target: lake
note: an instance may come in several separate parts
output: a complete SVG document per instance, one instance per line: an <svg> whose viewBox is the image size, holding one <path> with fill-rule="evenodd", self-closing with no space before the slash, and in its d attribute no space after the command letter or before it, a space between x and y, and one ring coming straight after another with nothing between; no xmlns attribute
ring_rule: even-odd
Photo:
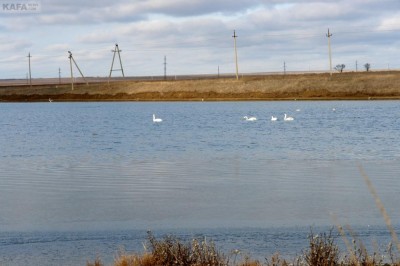
<svg viewBox="0 0 400 266"><path fill-rule="evenodd" d="M147 229L158 235L172 233L183 237L206 236L215 240L225 250L240 248L258 256L275 252L295 254L307 247L307 238L311 226L325 230L335 224L349 225L367 240L378 239L387 244L390 240L385 224L360 172L361 167L370 178L397 229L400 221L399 191L400 155L400 121L398 101L281 101L277 102L157 102L89 103L0 103L0 265L22 265L27 262L43 265L82 265L100 255L105 262L111 262L120 245L129 250L142 251ZM243 120L244 115L256 116L259 120L252 122ZM152 113L162 118L162 123L152 123ZM294 117L294 121L282 121L285 113ZM277 116L279 121L271 121L271 115Z"/></svg>

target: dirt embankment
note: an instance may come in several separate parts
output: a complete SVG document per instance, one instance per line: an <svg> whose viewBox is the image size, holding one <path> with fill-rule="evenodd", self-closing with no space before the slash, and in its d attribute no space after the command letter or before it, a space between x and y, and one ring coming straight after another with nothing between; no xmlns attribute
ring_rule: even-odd
<svg viewBox="0 0 400 266"><path fill-rule="evenodd" d="M6 86L0 87L0 101L12 101L16 102L35 101L46 101L50 98L55 101L148 101L215 100L279 100L294 99L305 100L354 99L400 99L400 72L396 71L387 72L335 73L331 78L329 74L268 75L264 76L246 76L238 80L234 79L208 79L153 81L122 81L107 83L75 84L73 91L70 84L56 85L36 85L31 88L27 85L21 86Z"/></svg>

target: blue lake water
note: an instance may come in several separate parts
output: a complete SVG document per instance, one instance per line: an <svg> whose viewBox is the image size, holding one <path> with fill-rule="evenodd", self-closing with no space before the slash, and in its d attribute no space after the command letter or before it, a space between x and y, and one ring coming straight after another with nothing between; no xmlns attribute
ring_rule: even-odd
<svg viewBox="0 0 400 266"><path fill-rule="evenodd" d="M396 228L400 223L400 181L400 115L398 101L329 101L323 102L288 101L282 102L179 102L145 103L137 102L115 103L0 103L0 265L22 265L26 262L43 265L81 265L99 255L107 262L111 262L119 246L141 252L148 228L157 234L172 233L184 237L204 235L213 239L225 249L238 248L252 252L257 256L277 251L294 255L307 246L307 236L311 226L325 229L337 223L351 226L367 239L374 238L388 242L390 238L382 218L360 172L361 166L372 181ZM245 115L257 115L258 121L250 122L242 120ZM294 117L294 122L283 121L284 112ZM164 121L158 124L152 122L153 112ZM271 115L278 116L278 121L270 121Z"/></svg>

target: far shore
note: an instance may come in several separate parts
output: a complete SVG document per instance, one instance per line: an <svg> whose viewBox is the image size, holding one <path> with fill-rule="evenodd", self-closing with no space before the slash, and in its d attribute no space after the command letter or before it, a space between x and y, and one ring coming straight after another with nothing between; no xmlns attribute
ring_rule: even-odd
<svg viewBox="0 0 400 266"><path fill-rule="evenodd" d="M73 91L70 83L58 84L26 85L0 84L0 102L25 102L56 101L244 101L249 100L253 101L292 100L349 100L400 99L400 71L380 71L378 72L357 72L335 73L331 77L329 73L315 74L295 74L247 75L243 76L238 80L231 78L197 78L181 80L120 80L109 82L105 81L88 83L75 83Z"/></svg>

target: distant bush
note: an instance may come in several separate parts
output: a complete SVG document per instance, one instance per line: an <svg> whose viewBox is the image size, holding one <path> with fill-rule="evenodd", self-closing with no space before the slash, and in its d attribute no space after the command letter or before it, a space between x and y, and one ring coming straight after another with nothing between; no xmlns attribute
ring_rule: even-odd
<svg viewBox="0 0 400 266"><path fill-rule="evenodd" d="M345 64L338 64L337 66L336 64L335 70L336 70L341 73L342 73L345 67Z"/></svg>

